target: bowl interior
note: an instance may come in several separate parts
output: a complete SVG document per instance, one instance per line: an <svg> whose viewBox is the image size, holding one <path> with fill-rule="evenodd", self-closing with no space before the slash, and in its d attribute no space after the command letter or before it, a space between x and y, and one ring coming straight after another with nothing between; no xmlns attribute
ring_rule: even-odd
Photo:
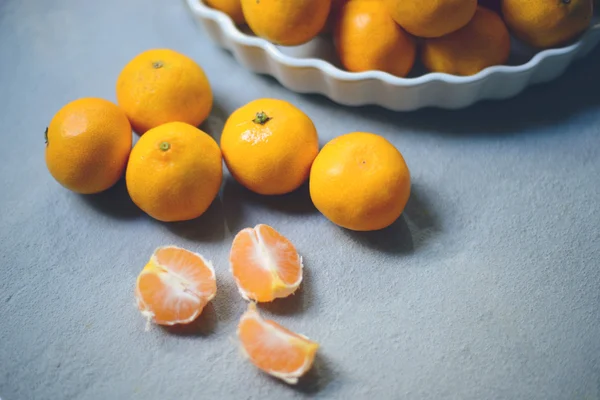
<svg viewBox="0 0 600 400"><path fill-rule="evenodd" d="M320 35L309 42L298 46L275 46L281 53L290 57L297 59L317 59L325 61L342 70L344 70L337 56L332 39L330 35ZM537 54L543 50L535 49L512 37L511 40L511 54L509 60L505 65L514 66L519 66L527 63ZM414 67L407 78L413 78L422 76L428 73L418 59ZM246 25L237 27L240 31L249 36L256 37ZM600 22L600 17L595 16L592 23L592 26ZM572 45L575 41L564 46L565 47Z"/></svg>

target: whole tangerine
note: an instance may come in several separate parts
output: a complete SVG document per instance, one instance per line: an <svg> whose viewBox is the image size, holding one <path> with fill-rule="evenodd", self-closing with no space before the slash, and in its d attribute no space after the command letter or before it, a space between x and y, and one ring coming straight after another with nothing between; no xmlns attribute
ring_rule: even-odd
<svg viewBox="0 0 600 400"><path fill-rule="evenodd" d="M212 137L194 126L180 122L172 122L161 125L146 132L134 146L127 166L126 177L127 188L131 198L138 207L155 219L165 222L190 220L201 216L209 207L218 194L222 181L222 157L218 145Z"/></svg>
<svg viewBox="0 0 600 400"><path fill-rule="evenodd" d="M98 98L81 98L67 104L54 115L46 131L45 161L49 171L56 181L71 191L83 194L91 194L101 192L113 186L123 175L132 146L132 135L131 126L124 112L112 102Z"/></svg>
<svg viewBox="0 0 600 400"><path fill-rule="evenodd" d="M318 152L319 147L317 131L311 119L302 111L288 102L282 100L265 98L252 101L233 112L225 123L221 138L221 147L226 164L233 178L250 190L262 195L280 195L294 191L305 182L308 177L312 163Z"/></svg>
<svg viewBox="0 0 600 400"><path fill-rule="evenodd" d="M422 45L421 58L426 68L431 71L465 76L473 75L490 66L505 64L510 56L510 36L507 28L501 17L495 12L483 6L479 6L473 19L464 27L454 32L439 38L425 39Z"/></svg>
<svg viewBox="0 0 600 400"><path fill-rule="evenodd" d="M208 116L213 106L213 96L210 84L202 68L192 59L178 52L168 49L153 49L141 53L132 59L123 69L118 78L116 88L117 102L126 113L135 131L139 134L143 134L148 130L168 122L183 122L198 127Z"/></svg>
<svg viewBox="0 0 600 400"><path fill-rule="evenodd" d="M336 50L342 64L348 71L355 72L378 70L402 77L406 76L412 68L416 57L416 44L412 37L393 21L381 0L352 0L341 6L336 16L334 28L334 39Z"/></svg>
<svg viewBox="0 0 600 400"><path fill-rule="evenodd" d="M243 24L245 21L241 4L241 0L205 0L208 5L218 10L223 12L229 16L237 24Z"/></svg>
<svg viewBox="0 0 600 400"><path fill-rule="evenodd" d="M311 199L318 210L331 221L339 226L356 231L368 231L379 230L387 227L400 217L409 199L411 182L409 169L402 155L388 140L376 134L363 132L353 132L336 138L326 144L315 160L311 169L309 185Z"/></svg>
<svg viewBox="0 0 600 400"><path fill-rule="evenodd" d="M534 47L541 48L548 48L566 44L580 35L589 27L593 14L594 0L557 0L553 1L543 0L502 0L502 11L505 21L512 33L521 40Z"/></svg>
<svg viewBox="0 0 600 400"><path fill-rule="evenodd" d="M243 12L248 25L256 35L278 45L295 46L308 42L316 36L324 29L331 7L331 0L295 0L291 1L273 0L241 0Z"/></svg>
<svg viewBox="0 0 600 400"><path fill-rule="evenodd" d="M470 21L474 14L478 3L477 0L383 0L387 7L393 19L401 26L410 33L416 36L427 38L444 36L463 27Z"/></svg>

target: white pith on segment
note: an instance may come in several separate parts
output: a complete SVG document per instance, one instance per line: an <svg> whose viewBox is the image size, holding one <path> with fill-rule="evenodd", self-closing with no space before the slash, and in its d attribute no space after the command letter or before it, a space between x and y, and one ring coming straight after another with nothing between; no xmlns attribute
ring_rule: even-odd
<svg viewBox="0 0 600 400"><path fill-rule="evenodd" d="M311 343L303 343L301 339L295 337L285 332L279 330L265 321L256 310L255 303L250 303L249 309L245 312L240 321L240 325L247 320L255 320L258 322L277 338L288 343L299 342L304 346L314 346L314 351L307 354L307 356L302 366L292 372L283 373L271 370L263 370L268 374L282 380L287 383L293 385L298 383L299 378L303 376L310 368L313 364L316 351L319 346L317 343L311 341L307 336L296 333L299 336ZM241 350L246 358L251 359L248 353L242 343ZM238 338L240 332L238 326Z"/></svg>
<svg viewBox="0 0 600 400"><path fill-rule="evenodd" d="M276 253L272 255L272 251L265 245L264 240L260 232L260 228L267 225L260 224L252 228L245 228L237 235L248 232L255 245L257 264L270 272L273 279L272 286L274 293L274 298L284 298L295 292L301 284L303 277L303 266L302 257L294 250L298 260L300 271L297 281L291 284L287 284L280 279ZM230 256L230 270L236 281L239 293L245 300L250 301L256 298L255 294L245 290L235 275L233 269L233 261Z"/></svg>
<svg viewBox="0 0 600 400"><path fill-rule="evenodd" d="M166 265L158 263L157 253L165 249L175 249L184 251L193 255L201 259L204 264L211 272L211 279L216 282L214 267L210 261L205 259L202 255L182 248L177 246L163 246L158 248L154 251L149 264L153 265L162 271L158 276L165 286L171 288L167 292L167 298L163 301L167 302L171 301L176 303L177 311L180 308L181 298L186 297L189 301L197 302L199 306L192 316L186 319L171 321L156 321L152 307L145 303L139 290L139 281L144 274L151 273L143 271L138 277L135 293L138 307L146 318L168 325L183 324L189 323L196 319L202 311L205 305L215 297L216 293L207 294L193 288L190 280L183 274L173 271L170 265Z"/></svg>

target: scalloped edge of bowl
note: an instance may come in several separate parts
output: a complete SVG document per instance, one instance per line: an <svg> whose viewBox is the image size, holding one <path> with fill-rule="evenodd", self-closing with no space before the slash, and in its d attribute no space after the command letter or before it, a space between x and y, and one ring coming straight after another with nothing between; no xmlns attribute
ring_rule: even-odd
<svg viewBox="0 0 600 400"><path fill-rule="evenodd" d="M286 88L299 93L322 94L337 103L348 106L376 105L395 111L412 111L427 107L450 109L464 108L483 100L500 100L516 96L529 86L553 80L560 76L576 60L588 54L600 41L600 22L595 22L578 41L568 46L540 51L524 64L511 66L503 65L489 67L475 75L463 77L440 73L430 73L412 78L402 78L380 71L371 71L356 73L341 70L325 60L313 58L297 58L284 54L274 45L265 40L243 33L226 14L208 7L201 0L185 0L195 20L205 31L213 42L232 53L235 59L244 67L256 73L270 75Z"/></svg>

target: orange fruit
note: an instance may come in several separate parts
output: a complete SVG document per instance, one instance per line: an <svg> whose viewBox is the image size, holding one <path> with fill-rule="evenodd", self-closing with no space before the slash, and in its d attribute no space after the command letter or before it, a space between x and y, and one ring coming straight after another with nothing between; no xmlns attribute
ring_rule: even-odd
<svg viewBox="0 0 600 400"><path fill-rule="evenodd" d="M412 37L403 30L390 16L381 0L352 0L343 5L337 15L334 32L334 39L337 52L342 64L348 71L355 72L378 70L402 77L406 76L412 68L416 57L416 45Z"/></svg>
<svg viewBox="0 0 600 400"><path fill-rule="evenodd" d="M425 1L421 0L383 0L387 7L393 19L406 30L410 33L416 36L428 38L433 37L439 37L460 29L468 23L475 13L477 5L477 0L429 0Z"/></svg>
<svg viewBox="0 0 600 400"><path fill-rule="evenodd" d="M331 7L331 0L296 0L292 1L272 0L241 0L243 12L248 25L256 35L278 45L293 46L305 43L316 37L324 27Z"/></svg>
<svg viewBox="0 0 600 400"><path fill-rule="evenodd" d="M354 132L336 138L325 145L313 163L310 176L310 193L312 201L318 210L335 224L348 229L358 231L370 231L382 229L392 224L402 213L410 195L410 173L402 155L390 142L378 135L362 132Z"/></svg>
<svg viewBox="0 0 600 400"><path fill-rule="evenodd" d="M135 291L135 295L138 307L144 316L160 325L188 324L193 321L199 316L206 305L215 297L217 289L214 269L211 263L201 255L176 246L164 246L156 249L149 261L138 276Z"/></svg>
<svg viewBox="0 0 600 400"><path fill-rule="evenodd" d="M189 220L201 216L208 208L218 194L222 181L222 157L218 146L212 137L194 126L180 122L171 122L152 129L142 136L133 149L127 166L126 177L127 188L131 198L136 205L155 219L167 222Z"/></svg>
<svg viewBox="0 0 600 400"><path fill-rule="evenodd" d="M422 48L421 55L422 61L426 68L434 72L440 72L457 75L473 75L490 66L503 64L507 62L510 54L510 36L507 28L501 17L495 12L487 8L479 6L473 19L464 27L450 34L439 38L425 39Z"/></svg>
<svg viewBox="0 0 600 400"><path fill-rule="evenodd" d="M296 384L300 378L312 367L319 344L302 335L293 332L273 321L263 319L259 313L254 303L250 303L247 310L242 316L238 325L237 334L242 346L242 350L251 362L262 371L289 384Z"/></svg>
<svg viewBox="0 0 600 400"><path fill-rule="evenodd" d="M235 23L239 24L243 24L245 20L244 17L241 5L241 0L205 0L208 6L209 6L223 12L229 16Z"/></svg>
<svg viewBox="0 0 600 400"><path fill-rule="evenodd" d="M178 121L198 126L207 118L211 110L213 102L213 94L208 80L202 68L192 59L178 52L167 49L152 49L139 54L124 67L118 78L116 88L117 101L127 115L135 131L141 134L164 123Z"/></svg>
<svg viewBox="0 0 600 400"><path fill-rule="evenodd" d="M301 284L303 267L302 260L293 244L284 236L268 225L260 224L255 227L243 229L234 238L230 252L230 268L239 291L244 299L262 302L270 302L277 298L286 297L294 293Z"/></svg>
<svg viewBox="0 0 600 400"><path fill-rule="evenodd" d="M286 101L274 99L259 99L251 102L233 112L225 123L220 142L224 159L231 174L238 182L250 190L263 195L278 195L292 192L304 183L308 177L311 165L318 152L319 145L317 131L311 119L299 109Z"/></svg>
<svg viewBox="0 0 600 400"><path fill-rule="evenodd" d="M132 147L132 136L131 127L124 112L114 104L106 100L98 98L81 98L66 105L55 114L46 131L45 161L48 169L53 178L69 190L83 194L97 193L112 187L122 176Z"/></svg>
<svg viewBox="0 0 600 400"><path fill-rule="evenodd" d="M506 23L514 35L531 46L539 48L548 48L563 45L576 38L589 27L593 14L593 0L502 0L502 12Z"/></svg>

